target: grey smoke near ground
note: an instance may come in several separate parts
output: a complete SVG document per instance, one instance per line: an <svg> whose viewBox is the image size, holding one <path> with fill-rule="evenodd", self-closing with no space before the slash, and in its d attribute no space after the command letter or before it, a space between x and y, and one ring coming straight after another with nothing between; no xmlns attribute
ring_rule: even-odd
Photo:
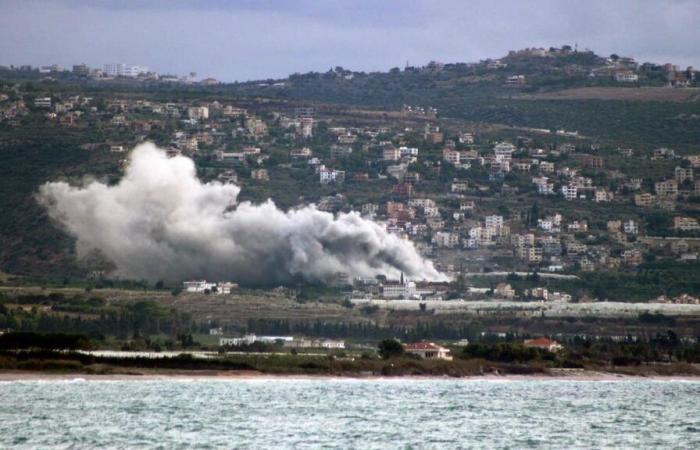
<svg viewBox="0 0 700 450"><path fill-rule="evenodd" d="M282 211L270 200L261 204L237 203L238 186L216 182L203 183L197 178L194 162L186 157L169 158L152 144L141 144L132 151L130 163L122 180L112 187L95 181L82 187L60 182L50 182L41 186L38 199L69 234L76 236L78 256L97 250L117 266L117 275L132 278L175 281L190 279L230 280L254 284L276 284L288 282L299 277L311 282L328 282L338 271L352 277L372 277L383 274L396 279L403 271L410 279L442 280L446 279L430 262L419 255L412 243L386 232L382 226L355 213L333 215L316 209L313 205Z"/></svg>

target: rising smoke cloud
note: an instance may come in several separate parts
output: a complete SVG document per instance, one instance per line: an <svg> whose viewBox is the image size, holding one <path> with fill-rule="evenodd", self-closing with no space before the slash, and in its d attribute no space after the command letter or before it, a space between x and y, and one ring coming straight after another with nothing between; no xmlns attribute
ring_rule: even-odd
<svg viewBox="0 0 700 450"><path fill-rule="evenodd" d="M352 277L371 277L382 274L394 279L402 272L412 279L444 280L445 276L436 270L431 262L421 257L411 243L386 232L382 226L353 212L335 215L320 211L313 205L282 211L270 200L260 204L237 202L240 187L216 182L202 183L197 177L193 160L181 156L170 158L153 144L138 145L133 151L125 175L118 184L111 186L94 181L84 186L72 186L64 182L49 182L40 187L39 200L48 210L51 217L77 239L76 247L79 257L97 249L117 267L117 276L174 281L197 278L235 281L253 284L281 284L299 277L311 282L327 282L339 271Z"/></svg>

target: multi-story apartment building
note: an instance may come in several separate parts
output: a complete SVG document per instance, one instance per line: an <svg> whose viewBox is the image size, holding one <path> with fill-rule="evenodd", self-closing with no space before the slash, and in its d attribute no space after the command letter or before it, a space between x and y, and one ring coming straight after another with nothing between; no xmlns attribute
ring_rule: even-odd
<svg viewBox="0 0 700 450"><path fill-rule="evenodd" d="M195 106L193 107L189 107L187 110L188 117L191 119L201 120L205 120L209 118L209 108L205 106Z"/></svg>
<svg viewBox="0 0 700 450"><path fill-rule="evenodd" d="M689 217L676 216L673 220L673 229L683 231L695 231L700 230L700 226L698 223L697 219Z"/></svg>
<svg viewBox="0 0 700 450"><path fill-rule="evenodd" d="M674 172L675 178L678 184L682 184L685 180L693 181L694 176L692 168L676 167Z"/></svg>
<svg viewBox="0 0 700 450"><path fill-rule="evenodd" d="M459 165L460 163L460 152L456 150L448 149L447 148L443 150L443 160L453 165Z"/></svg>
<svg viewBox="0 0 700 450"><path fill-rule="evenodd" d="M577 186L573 185L565 185L560 188L562 189L561 190L562 194L566 200L574 200L577 198L578 194L578 190Z"/></svg>
<svg viewBox="0 0 700 450"><path fill-rule="evenodd" d="M516 147L512 144L507 142L503 142L495 145L494 150L495 159L497 162L506 161L510 161L512 157L512 154L516 151Z"/></svg>
<svg viewBox="0 0 700 450"><path fill-rule="evenodd" d="M669 180L661 181L655 183L655 192L658 196L663 197L673 197L677 196L678 192L678 183L674 178Z"/></svg>
<svg viewBox="0 0 700 450"><path fill-rule="evenodd" d="M649 207L654 205L655 201L655 196L649 193L644 193L640 194L634 194L634 202L636 206L645 207Z"/></svg>

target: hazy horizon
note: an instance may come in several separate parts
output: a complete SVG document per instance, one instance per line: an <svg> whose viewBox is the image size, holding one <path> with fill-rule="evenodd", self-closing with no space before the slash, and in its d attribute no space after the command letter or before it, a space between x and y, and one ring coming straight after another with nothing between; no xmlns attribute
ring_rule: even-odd
<svg viewBox="0 0 700 450"><path fill-rule="evenodd" d="M236 1L208 0L194 3L182 0L133 2L66 0L29 0L21 2L0 0L0 65L85 64L100 68L107 63L141 64L161 73L186 74L195 70L199 78L213 77L226 82L285 77L294 72L323 71L336 66L358 71L384 71L407 64L422 65L432 60L447 62L470 62L503 56L510 50L528 47L545 47L578 44L579 50L590 49L601 55L617 54L635 57L638 61L700 66L700 58L691 43L700 39L700 3L685 0L604 2L598 0L581 4L575 2L544 0L525 3L511 0L496 3L481 1L464 3L451 0L437 4L427 1L373 3L367 0L351 2L331 1L318 4L307 1Z"/></svg>

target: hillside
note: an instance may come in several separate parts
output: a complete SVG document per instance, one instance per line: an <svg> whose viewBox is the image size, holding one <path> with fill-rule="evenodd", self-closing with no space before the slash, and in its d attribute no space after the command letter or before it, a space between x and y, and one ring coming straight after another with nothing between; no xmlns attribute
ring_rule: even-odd
<svg viewBox="0 0 700 450"><path fill-rule="evenodd" d="M216 89L241 95L358 105L386 109L398 109L405 105L436 108L440 116L523 127L576 130L586 135L621 143L688 148L700 141L700 104L696 89L671 88L663 66L649 63L639 65L630 58L619 58L615 61L587 52L559 50L546 56L536 56L527 51L517 52L497 60L488 60L477 63L432 64L422 67L395 68L385 73L352 72L339 67L324 73L295 74L281 80L266 80L222 86ZM615 74L633 72L639 78L634 82L616 81Z"/></svg>
<svg viewBox="0 0 700 450"><path fill-rule="evenodd" d="M584 203L572 204L559 198L536 200L529 174L510 174L496 183L482 166L464 170L441 163L444 146L427 140L421 131L431 124L441 127L447 140L455 140L464 130L476 135L476 142L457 146L485 157L496 141L522 142L518 157L525 158L526 147L555 148L563 143L575 146L579 155L548 157L549 162L581 168L602 187L621 188L621 174L642 178L646 189L670 175L679 161L650 159L653 150L661 146L673 149L678 157L695 153L700 139L700 103L695 80L686 87L667 87L685 75L679 71L670 82L667 67L618 57L605 57L564 47L540 52L531 49L476 63L438 63L374 73L353 72L339 67L324 73L293 74L284 79L213 85L163 83L122 79L103 81L88 79L67 72L49 75L0 69L0 152L3 156L0 178L2 216L0 220L0 271L65 280L84 277L95 265L80 265L75 257L74 241L52 223L34 198L41 183L64 178L78 184L88 175L113 184L121 178L125 150L146 139L196 160L200 178L209 182L233 170L243 188L240 199L261 202L272 197L283 209L310 202L331 202L331 211L359 209L366 203L406 200L387 172L381 149L389 143L420 148L420 161L409 166L421 179L414 187L422 195L434 197L444 212L460 208L459 201L449 194L452 179L464 176L472 185L471 198L478 199L481 215L512 211L519 216L537 200L550 212L558 210L576 217L600 217L597 226L621 213L644 220L650 217L665 227L671 219L667 214L635 209L631 199L614 204ZM307 146L326 163L349 173L345 184L319 184L313 168L290 157L291 149ZM311 105L315 112L314 137L302 138L283 125L294 121L295 108ZM234 167L219 160L217 152L238 150L247 146L260 146L263 157ZM341 158L331 152L341 137L330 129L337 126L355 135L351 154ZM185 123L191 106L211 105L212 117L204 123ZM594 144L606 162L606 171L595 171L583 165ZM678 213L694 216L698 211L695 202L679 203ZM637 158L622 157L617 147L634 148ZM616 81L617 73L636 75L636 82ZM41 98L54 100L50 110L36 105ZM249 123L259 123L264 132L253 136ZM555 130L578 131L576 137L554 134ZM506 189L522 190L518 196L503 195ZM261 169L269 180L252 178ZM449 226L458 225L445 213ZM342 203L333 210L333 198ZM351 179L356 173L367 178Z"/></svg>

